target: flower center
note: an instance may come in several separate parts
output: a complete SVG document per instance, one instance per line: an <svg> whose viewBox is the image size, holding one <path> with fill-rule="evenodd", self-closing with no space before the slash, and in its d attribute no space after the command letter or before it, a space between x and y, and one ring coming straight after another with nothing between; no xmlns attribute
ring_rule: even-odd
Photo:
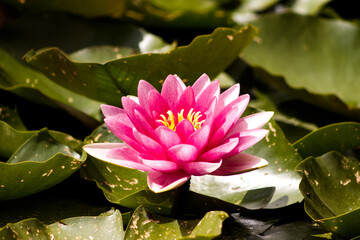
<svg viewBox="0 0 360 240"><path fill-rule="evenodd" d="M168 109L167 113L168 117L166 118L162 113L160 116L162 119L157 120L165 126L169 128L174 131L176 130L176 127L179 122L185 119L184 116L184 109L183 109L178 113L177 114L177 119L175 119L175 117L172 111ZM194 128L194 130L196 130L200 129L205 120L203 120L199 121L202 116L201 112L200 111L196 112L194 112L193 108L191 108L187 115L186 119L190 121Z"/></svg>

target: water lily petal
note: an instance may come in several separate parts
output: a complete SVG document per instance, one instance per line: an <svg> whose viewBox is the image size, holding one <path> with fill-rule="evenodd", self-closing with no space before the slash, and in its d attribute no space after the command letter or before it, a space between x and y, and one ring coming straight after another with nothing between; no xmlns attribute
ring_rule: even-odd
<svg viewBox="0 0 360 240"><path fill-rule="evenodd" d="M140 108L142 109L135 109L134 112L134 117L136 120L137 126L136 124L136 129L140 132L154 139L157 139L156 135L154 131L154 126L149 124L152 123L152 124L155 122L152 122L147 119L147 115L144 109ZM140 125L139 127L139 123L143 123ZM138 111L139 110L141 111Z"/></svg>
<svg viewBox="0 0 360 240"><path fill-rule="evenodd" d="M179 84L180 84L181 89L184 90L186 89L186 86L181 78L176 74L172 75L177 79Z"/></svg>
<svg viewBox="0 0 360 240"><path fill-rule="evenodd" d="M164 126L159 126L155 131L155 135L156 133L158 140L159 138L159 143L160 143L167 149L175 145L181 144L182 142L180 138L177 133L170 129Z"/></svg>
<svg viewBox="0 0 360 240"><path fill-rule="evenodd" d="M206 162L212 162L217 161L217 160L222 158L222 157L230 152L237 146L239 142L239 138L230 138L222 144L216 147L211 149L200 156L197 161Z"/></svg>
<svg viewBox="0 0 360 240"><path fill-rule="evenodd" d="M234 134L238 132L255 129L260 128L266 123L270 120L274 113L269 111L267 112L261 112L250 115L239 119L230 130L227 135L226 137Z"/></svg>
<svg viewBox="0 0 360 240"><path fill-rule="evenodd" d="M195 146L198 150L199 152L205 147L208 142L210 131L210 126L208 125L206 125L204 126L189 136L186 142L188 144Z"/></svg>
<svg viewBox="0 0 360 240"><path fill-rule="evenodd" d="M163 119L159 116L161 115L163 115L167 118L168 118L168 114L167 113L170 109L170 107L166 99L159 93L155 90L156 91L150 91L149 94L148 101L150 111L152 116L154 120L159 120Z"/></svg>
<svg viewBox="0 0 360 240"><path fill-rule="evenodd" d="M222 159L218 159L217 161L213 162L201 162L195 161L197 162L190 162L186 164L182 167L188 174L198 176L209 174L217 170L222 164Z"/></svg>
<svg viewBox="0 0 360 240"><path fill-rule="evenodd" d="M211 82L210 79L207 74L204 73L204 74L199 77L194 83L192 86L193 92L194 90L194 95L196 96L200 95L203 91L205 89L209 86Z"/></svg>
<svg viewBox="0 0 360 240"><path fill-rule="evenodd" d="M143 171L153 171L151 168L143 164L139 158L138 152L123 143L93 143L95 144L90 144L83 146L83 149L89 154L94 157L99 159L122 167L131 168Z"/></svg>
<svg viewBox="0 0 360 240"><path fill-rule="evenodd" d="M164 192L178 187L182 185L189 179L190 179L190 175L183 171L179 171L177 172L166 173L160 172L150 172L148 175L148 179L147 177L149 187L153 192L158 193Z"/></svg>
<svg viewBox="0 0 360 240"><path fill-rule="evenodd" d="M181 165L184 163L186 163L191 162L196 160L198 155L198 151L197 148L192 145L186 144L179 144L169 148L167 152L170 159L172 161L176 163Z"/></svg>
<svg viewBox="0 0 360 240"><path fill-rule="evenodd" d="M179 166L175 163L167 160L158 160L148 159L142 158L142 162L146 165L152 168L153 170L161 172L175 172L180 170ZM140 157L142 157L141 155Z"/></svg>
<svg viewBox="0 0 360 240"><path fill-rule="evenodd" d="M178 102L179 96L183 93L184 89L183 87L186 86L182 83L181 79L175 76L171 75L169 75L165 80L161 91L161 95L162 95L169 105L172 111L175 111L176 106Z"/></svg>
<svg viewBox="0 0 360 240"><path fill-rule="evenodd" d="M213 175L221 175L236 174L251 171L260 168L264 167L269 164L268 163L267 161L262 158L248 154L244 153L238 153L238 154L228 159L224 160L220 168L210 174Z"/></svg>
<svg viewBox="0 0 360 240"><path fill-rule="evenodd" d="M225 115L220 116L215 119L212 129L213 132L210 135L210 140L207 147L211 148L215 147L224 137L231 128L236 120L236 116L238 115L238 111L237 108L233 108Z"/></svg>
<svg viewBox="0 0 360 240"><path fill-rule="evenodd" d="M124 110L123 109L103 104L101 107L101 108L106 120L107 119L112 118L114 121L128 125L130 127L134 127L133 123L131 121Z"/></svg>
<svg viewBox="0 0 360 240"><path fill-rule="evenodd" d="M209 107L204 113L204 114L206 117L206 119L205 124L211 126L212 126L214 119L216 115L215 114L217 106L218 99L215 95L210 101Z"/></svg>
<svg viewBox="0 0 360 240"><path fill-rule="evenodd" d="M213 132L211 132L210 137L209 145L211 147L215 146L222 140L229 130L239 118L245 110L250 98L248 94L244 94L239 97L225 107L214 120L214 124L212 128Z"/></svg>
<svg viewBox="0 0 360 240"><path fill-rule="evenodd" d="M146 152L142 152L149 154L155 158L160 159L166 159L166 155L161 145L157 142L151 138L139 132L135 129L133 129L133 134L135 138L139 143L140 144L146 148Z"/></svg>
<svg viewBox="0 0 360 240"><path fill-rule="evenodd" d="M194 92L193 89L191 87L187 87L181 95L178 100L175 112L180 112L183 108L184 112L184 113L185 118L192 107L193 109L195 102Z"/></svg>
<svg viewBox="0 0 360 240"><path fill-rule="evenodd" d="M239 97L240 91L240 85L238 84L236 84L234 85L222 93L220 94L219 99L218 105L218 109L221 110L225 107L230 103L237 99Z"/></svg>
<svg viewBox="0 0 360 240"><path fill-rule="evenodd" d="M214 80L214 81L210 83L210 85L205 88L199 95L195 96L196 102L196 108L198 111L205 112L209 109L211 102L213 99L214 96L217 100L219 98L220 90L219 82L218 80Z"/></svg>
<svg viewBox="0 0 360 240"><path fill-rule="evenodd" d="M126 116L127 119L126 112L121 108L120 108L113 106L105 104L102 104L101 107L102 112L105 117L120 116Z"/></svg>
<svg viewBox="0 0 360 240"><path fill-rule="evenodd" d="M84 150L89 154L94 157L100 159L106 159L106 155L108 154L110 150L120 148L127 148L128 146L124 143L95 143L91 144L88 144L83 146L83 150ZM136 157L136 152L135 150L135 154L133 157L137 158Z"/></svg>
<svg viewBox="0 0 360 240"><path fill-rule="evenodd" d="M180 122L177 126L175 131L178 135L182 141L183 142L185 143L190 135L193 133L194 133L195 130L192 124L189 120L185 119L181 121Z"/></svg>
<svg viewBox="0 0 360 240"><path fill-rule="evenodd" d="M121 122L122 118L110 117L109 118L105 118L104 121L111 132L117 136L120 139L136 150L140 152L146 151L145 150L145 148L140 144L137 141L133 135L133 130L134 126L126 121L122 121Z"/></svg>
<svg viewBox="0 0 360 240"><path fill-rule="evenodd" d="M237 134L232 135L231 138L238 136L239 136L239 142L237 146L228 154L225 156L228 158L235 155L252 146L261 140L268 134L268 130L264 129L255 129L253 130L249 130L241 132Z"/></svg>
<svg viewBox="0 0 360 240"><path fill-rule="evenodd" d="M147 112L150 116L152 115L150 111L149 106L148 96L150 91L157 91L151 84L146 81L142 80L139 81L138 89L138 93L139 103Z"/></svg>
<svg viewBox="0 0 360 240"><path fill-rule="evenodd" d="M152 128L156 125L155 124L153 120L148 114L144 108L142 107L137 103L131 99L127 97L122 97L122 104L125 111L129 118L133 124L140 132L145 133L146 133L146 129L144 129L144 124L151 126ZM140 119L139 120L139 115L141 115Z"/></svg>

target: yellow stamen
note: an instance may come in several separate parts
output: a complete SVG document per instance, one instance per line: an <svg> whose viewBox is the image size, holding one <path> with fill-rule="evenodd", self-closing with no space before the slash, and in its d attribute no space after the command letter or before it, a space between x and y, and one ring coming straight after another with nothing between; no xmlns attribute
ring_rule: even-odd
<svg viewBox="0 0 360 240"><path fill-rule="evenodd" d="M184 109L182 109L178 114L178 123L184 119L183 112L184 114Z"/></svg>
<svg viewBox="0 0 360 240"><path fill-rule="evenodd" d="M187 118L191 123L193 121L193 117L195 113L193 112L193 108L191 108L187 116Z"/></svg>
<svg viewBox="0 0 360 240"><path fill-rule="evenodd" d="M176 127L179 122L185 119L184 116L184 109L181 110L181 111L177 113L177 122L175 122L175 117L172 111L170 110L167 111L168 118L167 118L162 114L160 115L161 119L157 120L157 121L161 123L165 126L174 131L176 130ZM187 115L187 120L190 121L194 128L194 130L197 130L201 128L203 123L206 121L204 120L199 121L201 120L199 119L203 116L200 111L196 112L194 112L193 108L191 108Z"/></svg>

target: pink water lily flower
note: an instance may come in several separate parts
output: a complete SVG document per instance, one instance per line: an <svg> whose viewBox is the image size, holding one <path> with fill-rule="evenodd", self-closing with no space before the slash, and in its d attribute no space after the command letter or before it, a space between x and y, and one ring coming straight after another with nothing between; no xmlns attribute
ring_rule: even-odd
<svg viewBox="0 0 360 240"><path fill-rule="evenodd" d="M111 132L121 139L124 143L95 143L84 146L84 150L91 155L104 161L121 166L148 172L148 186L152 191L157 193L167 191L180 186L190 179L191 175L199 176L207 174L214 175L225 175L250 171L267 165L267 160L241 152L260 141L269 131L261 128L272 116L273 112L262 112L240 118L249 101L249 94L239 95L240 87L236 84L221 94L218 80L211 82L208 75L204 74L191 86L186 87L182 80L177 75L169 75L164 82L161 94L148 82L141 80L138 86L138 97L122 97L122 104L124 109L107 105L100 106L105 117L105 122Z"/></svg>

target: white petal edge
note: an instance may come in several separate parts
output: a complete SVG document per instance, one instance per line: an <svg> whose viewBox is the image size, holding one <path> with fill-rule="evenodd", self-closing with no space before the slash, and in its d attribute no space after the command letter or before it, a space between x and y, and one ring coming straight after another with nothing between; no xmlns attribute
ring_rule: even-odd
<svg viewBox="0 0 360 240"><path fill-rule="evenodd" d="M245 153L238 153L238 154L230 158L223 161L223 165L217 170L210 174L212 175L216 175L220 176L225 175L230 175L239 174L255 170L261 168L262 168L268 165L268 161L260 157Z"/></svg>
<svg viewBox="0 0 360 240"><path fill-rule="evenodd" d="M185 172L169 173L154 172L150 172L147 179L150 190L156 193L160 193L168 191L176 188L181 186L182 185L187 181L190 179L190 175L186 174ZM161 180L165 179L165 180L162 185L161 183L157 185L156 180ZM173 177L177 174L180 175L177 177ZM166 179L171 179L171 180L166 182Z"/></svg>
<svg viewBox="0 0 360 240"><path fill-rule="evenodd" d="M85 151L90 155L100 160L119 166L138 170L143 171L153 171L153 169L139 162L136 162L129 160L124 159L124 160L115 159L115 158L108 157L108 153L112 150L122 148L132 148L127 145L128 144L122 143L92 143L94 144L90 144L83 146L84 151Z"/></svg>

